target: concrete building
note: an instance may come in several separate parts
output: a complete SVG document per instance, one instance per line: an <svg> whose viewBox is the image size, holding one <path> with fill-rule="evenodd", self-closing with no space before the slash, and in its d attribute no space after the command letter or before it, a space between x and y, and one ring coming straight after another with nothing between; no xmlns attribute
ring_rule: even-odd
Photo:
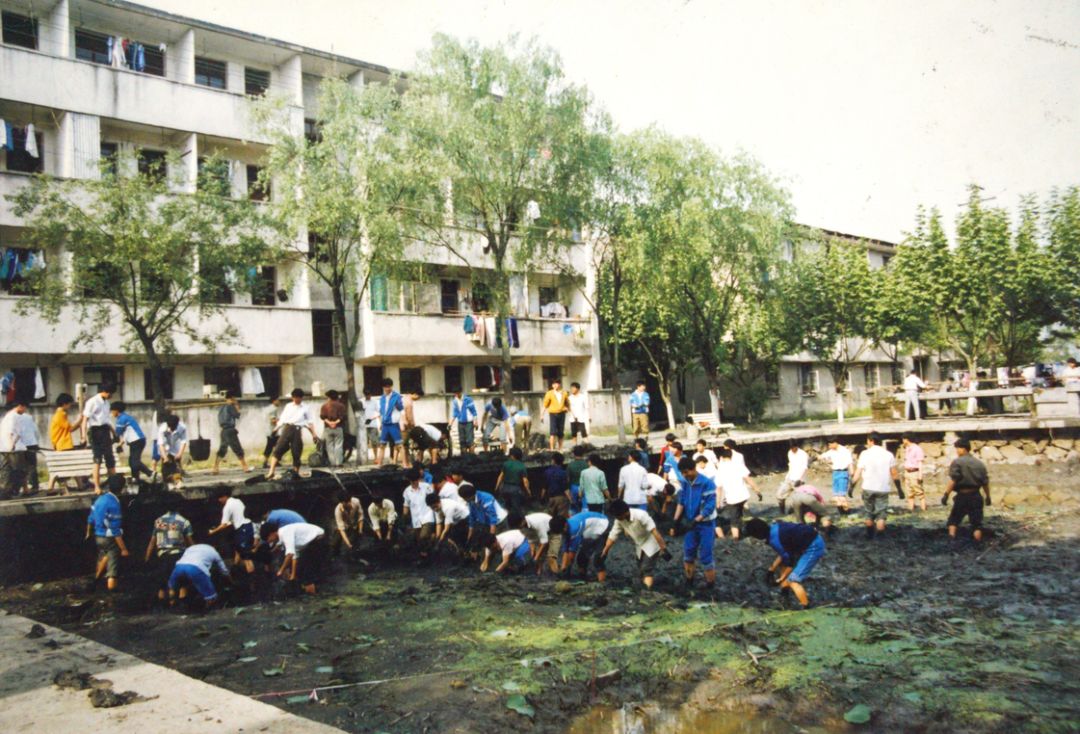
<svg viewBox="0 0 1080 734"><path fill-rule="evenodd" d="M168 152L179 153L178 192L195 185L200 159L215 152L229 160L233 196L259 198L253 186L267 142L252 120L255 100L267 94L281 98L295 135L313 134L319 80L333 75L357 85L387 82L391 72L384 67L155 10L120 0L0 0L2 19L0 116L7 125L11 144L0 151L0 247L5 255L25 261L19 238L24 225L5 199L38 171L65 178L97 178L101 159L121 151L138 151L140 167L163 159ZM484 308L483 271L491 266L479 245L462 234L465 261L419 245L406 256L424 264L422 282L397 282L375 277L361 316L363 335L355 360L358 384L377 387L383 375L427 393L417 418L445 421L450 392L457 384L474 391L494 387L499 350L471 341L463 328L462 299L479 309ZM329 293L312 282L302 264L268 263L261 272L270 293L253 304L251 297L232 296L221 317L239 330L241 340L208 353L197 344L180 342L171 362L166 398L185 404L202 398L205 385L240 390L248 397L287 392L294 386L344 387L344 369L333 335ZM71 352L74 319L65 317L55 326L19 311L19 277L0 276L0 374L13 371L19 391L44 408L61 392L75 392L75 384L118 383L123 400L139 406L152 397L146 366L125 351L118 327L107 327L99 343ZM596 322L580 289L589 285L553 269L516 276L512 285L521 348L511 380L516 390L535 400L555 374L592 388L600 385ZM541 318L541 308L556 301L565 307L565 318ZM214 433L211 417L193 408L187 422L200 421L204 433ZM249 424L241 427L254 444L261 431L253 410ZM46 266L66 253L43 253ZM571 261L585 262L585 244ZM37 146L36 157L27 144L28 132ZM40 375L44 397L34 387Z"/></svg>

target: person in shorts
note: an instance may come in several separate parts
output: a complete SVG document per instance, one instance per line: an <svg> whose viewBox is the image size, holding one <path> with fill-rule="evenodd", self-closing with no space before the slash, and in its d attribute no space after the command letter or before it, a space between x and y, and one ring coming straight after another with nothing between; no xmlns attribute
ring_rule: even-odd
<svg viewBox="0 0 1080 734"><path fill-rule="evenodd" d="M218 594L212 575L215 570L224 578L229 578L229 570L215 548L207 544L198 544L188 547L178 559L168 579L167 583L170 606L175 605L177 598L185 599L189 588L193 589L201 598L207 609L213 607L218 600Z"/></svg>
<svg viewBox="0 0 1080 734"><path fill-rule="evenodd" d="M221 523L209 531L208 535L212 536L226 530L231 530L231 539L234 552L234 563L243 565L248 574L252 574L254 570L254 525L246 516L246 509L244 503L239 499L232 496L232 488L227 486L219 489L216 496L217 500L222 507Z"/></svg>
<svg viewBox="0 0 1080 734"><path fill-rule="evenodd" d="M829 463L832 473L832 501L842 515L850 511L849 497L851 470L853 463L853 456L851 450L840 444L837 438L831 437L828 442L828 450L820 455L819 460Z"/></svg>
<svg viewBox="0 0 1080 734"><path fill-rule="evenodd" d="M111 412L110 399L115 390L114 384L107 383L100 386L98 393L88 399L83 408L83 423L88 432L88 440L92 451L93 463L92 479L95 492L101 492L100 474L101 463L105 464L108 476L115 475L114 432L111 421Z"/></svg>
<svg viewBox="0 0 1080 734"><path fill-rule="evenodd" d="M927 506L925 492L923 484L923 463L925 459L925 451L906 434L901 439L904 451L903 474L903 482L909 510L914 511L918 501L922 511L927 511Z"/></svg>
<svg viewBox="0 0 1080 734"><path fill-rule="evenodd" d="M154 574L159 580L157 597L160 602L165 600L168 587L168 582L174 568L185 549L193 545L193 530L190 522L173 509L155 519L150 539L145 552L144 563L155 563Z"/></svg>
<svg viewBox="0 0 1080 734"><path fill-rule="evenodd" d="M950 493L956 492L956 498L946 524L950 538L956 539L959 524L967 517L973 529L973 539L977 542L981 542L983 535L983 526L984 502L980 490L985 494L985 506L991 506L990 484L986 466L982 461L971 455L970 440L961 437L953 444L957 451L957 457L949 467L949 483L942 498L942 505L947 505Z"/></svg>
<svg viewBox="0 0 1080 734"><path fill-rule="evenodd" d="M889 500L889 496L892 491L894 480L898 479L895 457L882 444L882 437L875 432L867 437L867 448L860 454L852 483L862 480L862 499L866 516L865 521L867 539L873 539L885 531Z"/></svg>
<svg viewBox="0 0 1080 734"><path fill-rule="evenodd" d="M385 451L389 462L394 461L397 448L402 442L401 428L400 424L405 410L405 405L401 394L394 390L394 381L389 378L384 378L382 382L383 394L379 397L378 404L379 417L381 426L375 461L376 466L381 465Z"/></svg>
<svg viewBox="0 0 1080 734"><path fill-rule="evenodd" d="M419 552L420 558L426 558L429 548L434 541L435 529L435 513L427 502L427 496L435 494L434 489L430 484L423 481L421 470L417 466L405 470L405 477L409 483L404 489L402 496L403 508L403 516L410 520L414 544Z"/></svg>
<svg viewBox="0 0 1080 734"><path fill-rule="evenodd" d="M823 530L831 531L832 527L831 520L828 516L828 507L822 494L816 487L806 483L799 483L788 499L788 504L797 522L819 525Z"/></svg>
<svg viewBox="0 0 1080 734"><path fill-rule="evenodd" d="M570 384L569 400L570 433L575 445L577 445L588 438L589 408L588 398L582 391L579 383L575 382Z"/></svg>
<svg viewBox="0 0 1080 734"><path fill-rule="evenodd" d="M123 538L121 505L117 496L124 489L124 477L117 475L108 476L106 490L98 493L88 516L86 538L94 537L97 550L97 561L94 580L95 584L104 575L107 580L107 590L111 592L117 589L119 573L119 559L130 555Z"/></svg>
<svg viewBox="0 0 1080 734"><path fill-rule="evenodd" d="M645 589L653 588L656 567L659 557L670 561L671 555L667 549L666 544L654 521L645 510L630 507L625 501L620 499L612 502L609 513L614 523L601 555L605 559L618 538L624 534L634 542L639 574Z"/></svg>
<svg viewBox="0 0 1080 734"><path fill-rule="evenodd" d="M553 573L558 573L557 558L561 537L553 539L550 530L553 516L544 512L535 512L524 516L511 514L507 519L508 527L520 530L524 533L530 544L532 551L532 558L536 565L536 575L542 575L545 564L549 566ZM556 553L550 552L554 544Z"/></svg>
<svg viewBox="0 0 1080 734"><path fill-rule="evenodd" d="M791 589L803 609L809 608L810 602L803 583L826 552L824 540L812 526L800 523L776 522L770 526L762 519L754 518L747 522L746 529L747 536L767 542L778 553L777 557L766 573L767 582L779 585L782 590Z"/></svg>
<svg viewBox="0 0 1080 734"><path fill-rule="evenodd" d="M730 531L732 540L738 541L740 537L744 509L750 498L750 489L754 488L747 466L735 462L732 457L732 450L726 447L722 447L717 450L717 470L714 478L720 498L719 524L716 530L717 538L723 538L726 531Z"/></svg>

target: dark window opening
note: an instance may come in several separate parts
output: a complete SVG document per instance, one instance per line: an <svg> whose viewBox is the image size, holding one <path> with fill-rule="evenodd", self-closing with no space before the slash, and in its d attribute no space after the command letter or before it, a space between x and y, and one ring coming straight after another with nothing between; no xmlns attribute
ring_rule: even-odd
<svg viewBox="0 0 1080 734"><path fill-rule="evenodd" d="M138 154L138 173L154 183L160 183L165 180L167 171L166 155L165 151L141 149Z"/></svg>
<svg viewBox="0 0 1080 734"><path fill-rule="evenodd" d="M250 67L245 67L245 94L252 96L262 96L268 91L270 84L270 72L265 70L258 69Z"/></svg>
<svg viewBox="0 0 1080 734"><path fill-rule="evenodd" d="M84 298L94 298L107 299L114 295L119 276L116 270L109 264L100 262L89 267L82 267L77 276L77 283L82 287Z"/></svg>
<svg viewBox="0 0 1080 734"><path fill-rule="evenodd" d="M240 372L238 367L232 366L214 366L210 367L204 367L203 371L204 375L202 384L214 386L215 390L220 393L233 392L239 395L241 390Z"/></svg>
<svg viewBox="0 0 1080 734"><path fill-rule="evenodd" d="M47 369L43 368L13 368L15 398L30 403L43 403L48 402L48 378ZM46 394L41 397L34 397L37 390L37 372L40 369L42 385Z"/></svg>
<svg viewBox="0 0 1080 734"><path fill-rule="evenodd" d="M780 397L780 375L779 368L773 367L766 372L765 379L765 387L767 396L771 398L776 398Z"/></svg>
<svg viewBox="0 0 1080 734"><path fill-rule="evenodd" d="M377 397L382 394L382 381L384 378L384 368L380 366L365 365L362 369L362 390L368 393L374 397Z"/></svg>
<svg viewBox="0 0 1080 734"><path fill-rule="evenodd" d="M145 65L141 71L147 74L165 77L165 53L157 46L153 46L149 44L143 44Z"/></svg>
<svg viewBox="0 0 1080 734"><path fill-rule="evenodd" d="M541 306L544 306L551 303L559 302L558 288L541 286L539 289L539 302Z"/></svg>
<svg viewBox="0 0 1080 734"><path fill-rule="evenodd" d="M486 312L490 310L491 291L489 286L485 283L474 283L472 291L472 310L475 312Z"/></svg>
<svg viewBox="0 0 1080 734"><path fill-rule="evenodd" d="M281 368L277 366L258 367L263 383L264 391L256 395L261 397L278 396L282 396L282 385Z"/></svg>
<svg viewBox="0 0 1080 734"><path fill-rule="evenodd" d="M87 397L98 393L103 385L110 384L116 388L111 398L114 401L123 399L124 371L123 367L89 366L83 369L83 381L87 387Z"/></svg>
<svg viewBox="0 0 1080 734"><path fill-rule="evenodd" d="M172 291L169 285L169 281L161 271L156 271L146 264L139 264L139 280L141 296L149 303L163 303L167 300L172 302Z"/></svg>
<svg viewBox="0 0 1080 734"><path fill-rule="evenodd" d="M463 389L463 367L456 365L448 365L444 367L444 392L451 393L459 391Z"/></svg>
<svg viewBox="0 0 1080 734"><path fill-rule="evenodd" d="M442 313L454 313L458 312L460 307L459 300L459 290L460 284L458 280L447 280L445 279L441 281L441 309Z"/></svg>
<svg viewBox="0 0 1080 734"><path fill-rule="evenodd" d="M254 165L246 165L246 176L248 195L249 199L253 201L267 201L270 197L270 186L269 181L260 181L260 174L263 170L262 167Z"/></svg>
<svg viewBox="0 0 1080 734"><path fill-rule="evenodd" d="M5 44L23 47L36 50L38 42L38 25L36 19L15 13L4 11L2 15L2 37Z"/></svg>
<svg viewBox="0 0 1080 734"><path fill-rule="evenodd" d="M511 377L511 387L514 392L528 392L532 391L532 370L530 366L519 366L512 368Z"/></svg>
<svg viewBox="0 0 1080 734"><path fill-rule="evenodd" d="M117 176L117 159L119 147L117 143L102 141L100 145L101 170L104 175L113 176Z"/></svg>
<svg viewBox="0 0 1080 734"><path fill-rule="evenodd" d="M491 366L479 366L474 369L475 387L478 389L485 389L489 390L497 388L501 381L501 372L500 368Z"/></svg>
<svg viewBox="0 0 1080 734"><path fill-rule="evenodd" d="M321 125L317 120L310 118L305 118L304 123L304 138L310 143L320 143L322 139Z"/></svg>
<svg viewBox="0 0 1080 734"><path fill-rule="evenodd" d="M199 190L220 196L227 197L231 195L231 188L230 169L228 161L218 158L210 159L201 156L198 160L198 177L197 186Z"/></svg>
<svg viewBox="0 0 1080 734"><path fill-rule="evenodd" d="M224 62L196 56L194 64L195 72L195 84L217 89L227 89L226 63Z"/></svg>
<svg viewBox="0 0 1080 734"><path fill-rule="evenodd" d="M43 134L35 133L38 155L35 157L30 155L26 150L27 133L26 128L12 127L9 131L10 135L9 146L5 149L6 155L6 170L10 172L35 173L41 173L44 169L44 157Z"/></svg>
<svg viewBox="0 0 1080 734"><path fill-rule="evenodd" d="M562 381L562 367L559 365L548 365L541 367L542 380L545 386L550 385L553 381L558 380Z"/></svg>
<svg viewBox="0 0 1080 734"><path fill-rule="evenodd" d="M105 65L110 65L109 42L109 35L83 29L76 29L75 34L76 58L82 60Z"/></svg>
<svg viewBox="0 0 1080 734"><path fill-rule="evenodd" d="M404 394L423 391L422 378L422 368L402 368L399 370L400 392Z"/></svg>
<svg viewBox="0 0 1080 734"><path fill-rule="evenodd" d="M327 309L313 309L311 313L312 317L312 334L313 356L335 356L334 315L334 311Z"/></svg>
<svg viewBox="0 0 1080 734"><path fill-rule="evenodd" d="M162 383L163 399L171 401L174 397L174 369L170 367L163 369L162 378ZM153 382L152 369L146 368L143 375L144 379L144 392L145 400L151 401L156 399L156 395Z"/></svg>
<svg viewBox="0 0 1080 734"><path fill-rule="evenodd" d="M276 266L263 266L258 268L251 285L251 300L253 305L264 306L272 306L276 304Z"/></svg>

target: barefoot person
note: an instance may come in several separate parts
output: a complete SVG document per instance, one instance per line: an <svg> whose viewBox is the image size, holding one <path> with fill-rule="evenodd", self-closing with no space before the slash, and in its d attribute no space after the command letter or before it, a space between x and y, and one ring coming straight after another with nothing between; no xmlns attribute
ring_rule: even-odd
<svg viewBox="0 0 1080 734"><path fill-rule="evenodd" d="M691 457L681 457L678 468L682 476L682 489L675 512L674 520L676 524L684 515L692 524L684 539L684 566L685 582L688 587L693 585L696 561L700 561L706 583L710 588L715 585L715 570L713 556L717 510L717 490L714 482L698 472L696 462Z"/></svg>
<svg viewBox="0 0 1080 734"><path fill-rule="evenodd" d="M291 401L282 410L274 430L278 435L277 442L272 453L265 479L274 480L277 466L287 451L291 451L291 455L294 473L299 477L303 447L303 430L307 429L311 434L313 441L317 440L314 421L308 406L303 402L304 392L301 388L296 388L290 393Z"/></svg>
<svg viewBox="0 0 1080 734"><path fill-rule="evenodd" d="M234 552L234 564L242 563L249 575L254 572L253 552L254 548L254 525L246 516L246 509L244 504L240 499L233 497L231 487L226 486L218 490L217 499L222 508L222 514L220 524L208 532L209 537L226 530L232 530L231 541Z"/></svg>
<svg viewBox="0 0 1080 734"><path fill-rule="evenodd" d="M220 444L212 468L212 474L218 474L221 460L225 458L230 448L238 458L244 472L250 472L251 468L246 461L245 453L240 441L237 424L241 416L238 397L235 392L230 390L226 395L226 403L218 409L217 418L220 430Z"/></svg>
<svg viewBox="0 0 1080 734"><path fill-rule="evenodd" d="M849 496L849 491L851 480L850 474L853 463L853 456L851 450L840 444L838 438L832 437L828 443L828 450L819 457L820 461L829 462L832 472L832 501L840 513L845 514L850 511Z"/></svg>
<svg viewBox="0 0 1080 734"><path fill-rule="evenodd" d="M748 536L767 542L777 553L777 557L766 573L766 577L770 583L776 583L783 589L791 589L802 608L806 609L811 604L803 583L826 551L824 541L812 526L800 523L776 522L771 527L764 521L756 517L747 522L745 530ZM779 571L774 579L773 574Z"/></svg>
<svg viewBox="0 0 1080 734"><path fill-rule="evenodd" d="M100 475L101 463L105 464L108 476L115 475L115 455L113 449L113 430L111 420L111 408L109 400L116 387L111 384L103 384L97 393L86 401L83 408L82 421L88 432L88 438L92 452L93 462L92 479L95 491L100 492L101 486Z"/></svg>
<svg viewBox="0 0 1080 734"><path fill-rule="evenodd" d="M658 530L654 521L645 510L630 507L626 502L620 499L612 502L609 515L615 520L601 555L605 560L616 540L624 534L634 543L639 573L645 589L653 589L655 570L659 556L670 561L671 556L667 549L665 541Z"/></svg>
<svg viewBox="0 0 1080 734"><path fill-rule="evenodd" d="M856 483L862 478L862 497L865 513L866 538L871 539L884 532L886 524L890 494L893 487L893 480L898 479L895 458L882 444L882 437L875 432L867 437L867 447L860 455L852 481Z"/></svg>
<svg viewBox="0 0 1080 734"><path fill-rule="evenodd" d="M955 539L959 525L965 517L969 519L973 529L973 538L977 543L983 539L982 525L984 508L983 498L980 494L980 489L985 495L985 506L991 506L990 483L985 463L970 454L971 447L969 439L961 438L954 443L958 455L949 468L950 481L942 498L942 505L947 505L950 493L956 492L956 496L947 523L949 536Z"/></svg>
<svg viewBox="0 0 1080 734"><path fill-rule="evenodd" d="M94 583L104 575L107 579L107 591L116 591L118 582L120 557L127 557L129 553L123 537L121 506L116 493L122 491L124 486L124 477L114 474L108 477L106 491L99 491L91 509L87 523L86 538L94 537L98 553Z"/></svg>
<svg viewBox="0 0 1080 734"><path fill-rule="evenodd" d="M207 544L197 544L188 547L178 559L168 579L167 583L170 607L175 605L177 598L183 599L187 597L188 587L192 588L201 597L206 608L214 607L219 597L212 576L214 570L218 571L224 579L229 577L229 571L223 560L215 548Z"/></svg>
<svg viewBox="0 0 1080 734"><path fill-rule="evenodd" d="M908 436L904 435L901 440L904 450L903 476L904 488L907 499L909 510L914 510L917 500L923 512L927 510L925 491L923 485L923 471L922 467L925 456L923 449Z"/></svg>
<svg viewBox="0 0 1080 734"><path fill-rule="evenodd" d="M276 575L288 581L296 581L305 593L313 595L317 592L316 584L320 581L323 567L327 553L327 545L323 528L309 523L296 523L280 528L275 528L269 525L261 528L262 540L272 544L281 543L284 550L284 559Z"/></svg>
<svg viewBox="0 0 1080 734"><path fill-rule="evenodd" d="M185 550L193 544L193 530L190 522L174 510L170 510L155 520L151 537L146 549L144 561L148 564L154 559L155 565L154 574L159 580L158 597L159 601L164 601L174 567Z"/></svg>

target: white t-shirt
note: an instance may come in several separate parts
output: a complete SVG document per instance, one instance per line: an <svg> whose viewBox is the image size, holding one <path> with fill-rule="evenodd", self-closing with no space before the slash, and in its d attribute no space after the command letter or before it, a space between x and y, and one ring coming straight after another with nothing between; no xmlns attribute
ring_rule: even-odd
<svg viewBox="0 0 1080 734"><path fill-rule="evenodd" d="M284 549L286 555L297 556L309 544L318 538L323 536L325 531L321 527L308 523L294 523L278 529L278 538Z"/></svg>
<svg viewBox="0 0 1080 734"><path fill-rule="evenodd" d="M606 532L610 524L609 518L598 518L592 517L586 519L582 534L583 539L589 540L598 538Z"/></svg>
<svg viewBox="0 0 1080 734"><path fill-rule="evenodd" d="M230 497L226 501L223 507L221 525L229 524L234 528L239 528L246 524L252 522L245 515L245 505L241 500L235 497Z"/></svg>
<svg viewBox="0 0 1080 734"><path fill-rule="evenodd" d="M499 546L501 551L504 556L511 556L526 540L524 533L519 530L509 530L496 535L496 541Z"/></svg>
<svg viewBox="0 0 1080 734"><path fill-rule="evenodd" d="M31 446L38 446L40 443L39 435L36 424L32 416L28 413L16 414L14 430L16 437L16 443L15 450L24 450Z"/></svg>
<svg viewBox="0 0 1080 734"><path fill-rule="evenodd" d="M368 427L377 427L380 416L379 411L379 402L375 397L361 401L363 409L365 425Z"/></svg>
<svg viewBox="0 0 1080 734"><path fill-rule="evenodd" d="M110 402L98 393L87 399L83 409L83 414L86 419L86 425L90 427L111 425Z"/></svg>
<svg viewBox="0 0 1080 734"><path fill-rule="evenodd" d="M572 393L569 394L569 406L570 418L572 422L587 422L589 417L588 406L588 400L585 394L580 392L576 394Z"/></svg>
<svg viewBox="0 0 1080 734"><path fill-rule="evenodd" d="M196 544L186 548L178 560L176 565L194 565L209 576L215 566L224 575L228 575L229 571L221 556L213 546L206 544Z"/></svg>
<svg viewBox="0 0 1080 734"><path fill-rule="evenodd" d="M349 529L345 521L345 514L343 506L340 502L335 508L335 521L336 527L340 530L347 530ZM358 498L353 497L348 500L351 507L351 512L358 521L362 522L363 516L361 502Z"/></svg>
<svg viewBox="0 0 1080 734"><path fill-rule="evenodd" d="M646 469L636 462L629 462L620 469L618 481L618 488L622 493L623 500L629 505L642 504L647 502L646 486L648 473Z"/></svg>
<svg viewBox="0 0 1080 734"><path fill-rule="evenodd" d="M373 527L378 526L384 523L388 525L396 522L397 517L395 505L392 500L387 498L377 502L373 502L369 504L368 511L369 520Z"/></svg>
<svg viewBox="0 0 1080 734"><path fill-rule="evenodd" d="M709 465L715 468L718 464L719 460L716 454L712 449L706 448L704 451L695 453L693 457L696 462L699 457L704 456Z"/></svg>
<svg viewBox="0 0 1080 734"><path fill-rule="evenodd" d="M892 489L891 469L895 466L895 457L883 447L874 445L864 450L859 456L858 467L861 472L862 492L867 493L890 493Z"/></svg>
<svg viewBox="0 0 1080 734"><path fill-rule="evenodd" d="M809 456L803 449L797 449L793 454L790 450L787 455L789 466L788 472L786 476L787 481L793 482L803 480L809 465Z"/></svg>
<svg viewBox="0 0 1080 734"><path fill-rule="evenodd" d="M455 497L443 497L440 502L441 509L437 517L442 524L452 525L469 517L469 509L467 503Z"/></svg>
<svg viewBox="0 0 1080 734"><path fill-rule="evenodd" d="M910 374L904 379L903 386L905 391L917 391L925 388L926 384L918 375Z"/></svg>
<svg viewBox="0 0 1080 734"><path fill-rule="evenodd" d="M299 427L305 427L314 422L307 405L302 402L298 404L290 402L283 407L278 423L281 425L293 425Z"/></svg>
<svg viewBox="0 0 1080 734"><path fill-rule="evenodd" d="M526 533L537 541L538 544L546 544L549 540L549 529L552 516L549 514L541 512L531 513L525 516L527 527Z"/></svg>
<svg viewBox="0 0 1080 734"><path fill-rule="evenodd" d="M839 444L836 449L830 449L820 455L820 460L829 461L833 471L849 470L853 461L853 456L851 450Z"/></svg>
<svg viewBox="0 0 1080 734"><path fill-rule="evenodd" d="M744 455L742 453L732 449L732 462L740 465L744 467L746 466L745 459Z"/></svg>
<svg viewBox="0 0 1080 734"><path fill-rule="evenodd" d="M0 423L0 452L8 452L25 449L25 447L19 447L18 426L19 415L13 407L4 416Z"/></svg>
<svg viewBox="0 0 1080 734"><path fill-rule="evenodd" d="M1080 384L1080 366L1075 367L1066 367L1061 374L1061 378L1066 386L1071 386Z"/></svg>
<svg viewBox="0 0 1080 734"><path fill-rule="evenodd" d="M744 479L750 475L745 466L741 466L730 460L722 460L719 465L716 475L715 482L722 491L722 498L723 504L732 505L748 501L750 497L749 489Z"/></svg>
<svg viewBox="0 0 1080 734"><path fill-rule="evenodd" d="M717 467L707 462L707 460L703 463L697 463L697 470L699 474L715 481L717 474Z"/></svg>
<svg viewBox="0 0 1080 734"><path fill-rule="evenodd" d="M668 482L663 476L653 473L648 473L646 477L646 482L645 489L646 495L650 497L655 496L662 495Z"/></svg>
<svg viewBox="0 0 1080 734"><path fill-rule="evenodd" d="M448 479L439 490L439 496L442 500L448 498L456 500L460 500L459 491L459 485Z"/></svg>
<svg viewBox="0 0 1080 734"><path fill-rule="evenodd" d="M427 495L433 492L432 486L421 481L417 487L407 486L403 494L403 499L409 510L409 514L413 528L419 528L424 525L435 521L433 509L427 505L426 500Z"/></svg>
<svg viewBox="0 0 1080 734"><path fill-rule="evenodd" d="M430 424L420 424L419 426L432 440L437 442L442 440L442 432L434 426Z"/></svg>
<svg viewBox="0 0 1080 734"><path fill-rule="evenodd" d="M653 534L656 527L655 523L647 512L636 508L631 508L629 521L616 520L609 539L613 541L625 533L635 544L638 557L643 553L651 557L660 551L660 547Z"/></svg>

